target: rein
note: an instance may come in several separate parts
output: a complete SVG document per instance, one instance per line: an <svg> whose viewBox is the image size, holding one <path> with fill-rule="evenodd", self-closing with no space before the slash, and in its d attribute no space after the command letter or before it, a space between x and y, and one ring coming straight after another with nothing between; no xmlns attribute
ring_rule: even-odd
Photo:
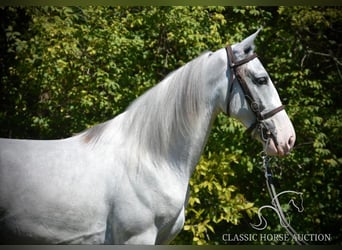
<svg viewBox="0 0 342 250"><path fill-rule="evenodd" d="M293 193L301 195L301 202L303 202L302 193L293 191L285 191L278 194L277 193L274 185L271 168L269 162L269 155L268 157L264 151L261 154L263 164L263 168L265 172L266 184L271 200L272 206L264 206L259 209L258 213L259 219L261 222L259 225L255 226L251 224L252 228L260 230L259 226L260 226L262 222L261 217L265 223L266 221L260 214L260 211L264 208L270 208L274 210L277 214L279 218L281 226L286 230L295 242L299 245L308 245L307 242L297 237L298 233L294 229L287 220L281 207L278 197L285 193ZM295 205L293 199L288 203L291 203L297 208L298 212L302 212L304 210ZM267 222L266 225L263 229L267 227Z"/></svg>
<svg viewBox="0 0 342 250"><path fill-rule="evenodd" d="M269 118L281 111L286 107L282 105L264 114L261 112L264 110L260 110L260 106L255 100L249 88L247 83L244 78L240 66L245 64L258 57L256 53L254 53L246 58L239 61L236 60L231 46L227 45L226 49L228 60L228 64L231 71L229 82L230 84L229 89L229 101L230 99L233 90L234 76L235 75L244 93L246 99L251 109L256 117L256 121L248 128L246 132L254 135L253 131L256 129L260 132L261 138L265 143L270 138L272 138L275 144L278 145L275 134L273 129L269 128L264 121ZM229 109L230 101L227 102L227 113L229 113Z"/></svg>

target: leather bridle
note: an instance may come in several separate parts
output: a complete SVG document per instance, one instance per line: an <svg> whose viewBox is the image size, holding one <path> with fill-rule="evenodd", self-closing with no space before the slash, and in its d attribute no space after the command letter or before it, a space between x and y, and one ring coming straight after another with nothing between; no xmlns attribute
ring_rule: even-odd
<svg viewBox="0 0 342 250"><path fill-rule="evenodd" d="M255 100L245 80L240 66L241 66L256 58L257 58L257 54L255 52L244 59L238 61L236 60L231 46L227 45L226 49L228 60L228 65L230 70L229 89L229 99L227 105L227 114L229 114L229 108L233 87L234 79L234 75L235 75L244 93L246 99L251 109L255 115L256 120L247 130L248 133L252 133L252 137L256 128L260 133L261 140L262 140L267 144L271 138L277 146L278 144L275 133L274 128L270 128L265 122L265 120L273 116L284 109L286 106L282 105L264 114L263 115L263 110L260 110L260 106Z"/></svg>

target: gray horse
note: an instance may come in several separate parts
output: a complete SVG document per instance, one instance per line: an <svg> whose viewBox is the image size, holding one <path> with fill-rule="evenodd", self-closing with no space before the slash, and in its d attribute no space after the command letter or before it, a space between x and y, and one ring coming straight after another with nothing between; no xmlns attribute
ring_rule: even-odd
<svg viewBox="0 0 342 250"><path fill-rule="evenodd" d="M169 243L182 228L184 223L184 212L187 205L189 180L199 160L203 148L207 140L213 121L219 112L223 112L241 121L264 146L264 150L270 155L284 156L290 152L295 142L295 131L282 105L278 94L262 64L253 52L256 33L241 42L214 52L206 52L172 73L130 105L126 111L111 120L87 130L70 138L58 140L26 140L0 139L0 243L5 244L155 244Z"/></svg>

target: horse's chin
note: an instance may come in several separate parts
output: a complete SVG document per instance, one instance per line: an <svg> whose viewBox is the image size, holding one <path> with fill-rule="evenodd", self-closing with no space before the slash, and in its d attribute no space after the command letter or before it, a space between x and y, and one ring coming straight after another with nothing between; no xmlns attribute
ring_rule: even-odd
<svg viewBox="0 0 342 250"><path fill-rule="evenodd" d="M265 150L266 154L270 156L284 157L289 154L289 152L285 152L280 146L276 146L276 145L273 140L270 140L268 144L268 146Z"/></svg>

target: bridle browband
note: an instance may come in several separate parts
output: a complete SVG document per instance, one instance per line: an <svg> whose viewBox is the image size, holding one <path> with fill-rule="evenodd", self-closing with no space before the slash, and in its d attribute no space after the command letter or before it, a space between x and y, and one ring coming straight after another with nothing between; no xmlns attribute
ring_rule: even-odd
<svg viewBox="0 0 342 250"><path fill-rule="evenodd" d="M229 114L229 108L231 96L233 88L234 76L235 75L244 93L246 99L251 109L256 116L256 120L247 130L248 133L252 133L254 135L253 131L257 128L260 132L260 137L264 142L268 142L272 138L277 146L277 143L276 136L273 129L268 128L264 121L269 118L281 111L286 107L282 105L264 114L261 112L264 110L260 110L260 106L255 100L243 76L242 71L240 67L241 66L256 58L258 54L254 53L243 59L238 61L236 60L231 46L227 45L226 48L229 70L230 68L229 91L229 99L227 103L227 114Z"/></svg>

